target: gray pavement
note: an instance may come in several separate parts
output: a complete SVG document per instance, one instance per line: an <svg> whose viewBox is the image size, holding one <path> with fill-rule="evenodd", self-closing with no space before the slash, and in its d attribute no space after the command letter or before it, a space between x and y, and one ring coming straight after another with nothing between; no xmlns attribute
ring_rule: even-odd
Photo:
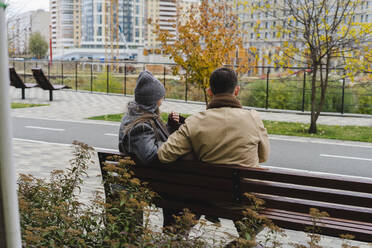
<svg viewBox="0 0 372 248"><path fill-rule="evenodd" d="M123 112L126 104L132 97L115 96L102 94L93 94L70 91L61 91L59 92L54 92L54 100L49 106L33 108L17 109L12 110L12 116L16 118L26 117L32 119L65 120L91 124L96 123L102 124L104 122L84 120L85 118L98 115L117 113ZM38 177L47 177L52 169L64 169L72 157L71 153L72 149L70 145L46 142L47 141L33 141L19 138L14 140L14 157L17 173L30 173ZM83 186L81 198L84 202L87 201L95 190L102 190L101 178L96 176L100 174L96 158L96 166L92 166L87 173L90 177L85 180L85 186ZM235 238L237 234L232 222L228 220L223 220L222 227L218 228L215 233L213 227L202 232L195 227L192 235L197 235L201 233L207 237L213 236L217 239L228 239ZM26 90L26 100L20 100L20 91L12 88L10 92L13 102L38 103L49 103L48 98L48 93L39 89L32 89ZM339 125L351 125L372 126L372 119L368 118L358 118L326 116L319 118L319 123ZM187 104L182 102L172 101L165 101L162 107L162 111L168 112L173 110L182 113L194 113L206 109L202 104ZM310 117L302 115L260 112L263 119L282 121L295 121L307 123ZM298 242L305 245L308 240L303 232L287 231L287 238L282 238L280 242L284 243L284 247L291 247L290 242ZM341 240L336 238L323 237L321 244L325 247L341 247ZM160 227L161 223L161 209L151 214L150 219L155 229ZM352 143L351 147L349 143L346 149L355 149L358 153L365 145L368 150L371 144L357 143ZM301 142L307 144L307 143L322 142L319 149L326 149L321 147L329 141L324 141L304 138ZM370 247L367 243L353 242L351 244L360 247ZM276 137L290 143L292 138L290 137ZM264 238L264 232L259 237L262 241ZM31 127L36 124L31 123L27 125ZM343 142L339 142L341 147L345 145ZM290 148L295 150L295 144ZM63 129L55 126L54 129ZM117 123L112 125L117 127ZM39 132L39 136L44 134ZM98 134L91 134L94 136Z"/></svg>
<svg viewBox="0 0 372 248"><path fill-rule="evenodd" d="M71 90L54 91L54 102L48 102L49 92L35 88L26 90L26 100L21 100L20 94L20 90L11 87L11 97L13 102L42 103L50 104L50 106L40 107L36 109L26 108L28 109L19 109L13 110L13 115L18 116L40 118L70 120L83 120L88 117L106 114L119 113L123 112L127 103L134 99L131 97L127 97L116 95L98 94L94 94L82 92L75 92ZM347 125L372 126L372 118L350 117L326 116L319 116L318 124L339 125ZM191 114L205 110L205 105L201 104L188 104L182 101L170 101L166 100L160 109L165 112L176 111L180 113ZM308 124L311 118L307 115L288 113L260 112L261 117L266 120L299 122Z"/></svg>

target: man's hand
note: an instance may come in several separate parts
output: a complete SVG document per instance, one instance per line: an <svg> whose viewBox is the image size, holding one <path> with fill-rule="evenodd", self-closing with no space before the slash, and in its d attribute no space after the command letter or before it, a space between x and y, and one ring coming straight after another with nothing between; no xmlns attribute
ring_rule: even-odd
<svg viewBox="0 0 372 248"><path fill-rule="evenodd" d="M179 123L180 119L180 117L179 113L171 112L170 115L170 119L175 122L178 123Z"/></svg>

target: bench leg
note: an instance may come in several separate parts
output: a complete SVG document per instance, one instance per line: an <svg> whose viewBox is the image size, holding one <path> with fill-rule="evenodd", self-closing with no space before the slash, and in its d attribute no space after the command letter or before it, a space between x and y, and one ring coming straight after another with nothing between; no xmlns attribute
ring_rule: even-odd
<svg viewBox="0 0 372 248"><path fill-rule="evenodd" d="M22 88L22 99L25 99L25 88Z"/></svg>
<svg viewBox="0 0 372 248"><path fill-rule="evenodd" d="M49 92L49 100L52 101L53 101L53 92L51 89Z"/></svg>

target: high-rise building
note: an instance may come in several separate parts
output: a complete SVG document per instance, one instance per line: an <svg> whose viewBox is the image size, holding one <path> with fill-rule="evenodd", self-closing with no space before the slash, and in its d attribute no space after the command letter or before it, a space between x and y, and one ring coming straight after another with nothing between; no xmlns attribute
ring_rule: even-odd
<svg viewBox="0 0 372 248"><path fill-rule="evenodd" d="M38 31L47 42L49 38L49 12L39 9L41 10L26 12L12 17L7 21L8 35L10 51L13 55L28 54L28 45L31 34Z"/></svg>
<svg viewBox="0 0 372 248"><path fill-rule="evenodd" d="M196 7L200 4L200 0L147 0L146 13L146 19L159 24L159 29L163 31L167 31L176 36L176 26L178 21L182 18L182 14L180 11L184 13L191 7ZM156 39L156 35L154 32L154 24L149 24L146 28L146 47L151 49L152 48L158 48L160 43Z"/></svg>
<svg viewBox="0 0 372 248"><path fill-rule="evenodd" d="M117 43L120 48L124 47L124 40L120 38L120 34L118 29L119 24L128 47L139 47L144 45L144 32L145 22L144 17L145 7L144 0L119 0L115 1L99 0L82 0L82 37L81 46L85 48L104 48L108 41ZM112 29L115 34L114 36L110 35ZM114 37L115 41L111 41Z"/></svg>
<svg viewBox="0 0 372 248"><path fill-rule="evenodd" d="M81 38L81 0L50 0L50 20L52 27L52 47L54 52L58 54L63 54L66 49L70 49L75 47L79 47L79 45Z"/></svg>

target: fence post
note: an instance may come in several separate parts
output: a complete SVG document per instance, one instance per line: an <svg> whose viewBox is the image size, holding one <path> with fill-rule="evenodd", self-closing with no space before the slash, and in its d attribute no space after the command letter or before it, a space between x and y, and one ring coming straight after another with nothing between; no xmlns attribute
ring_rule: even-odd
<svg viewBox="0 0 372 248"><path fill-rule="evenodd" d="M344 114L344 106L345 90L345 82L346 78L345 80L346 75L345 68L343 71L343 77L342 84L343 82L342 89L342 103L341 114Z"/></svg>
<svg viewBox="0 0 372 248"><path fill-rule="evenodd" d="M266 85L266 103L265 108L268 109L269 105L269 81L270 67L269 67L267 71L267 75L265 76L267 76Z"/></svg>
<svg viewBox="0 0 372 248"><path fill-rule="evenodd" d="M185 86L185 99L186 103L188 100L187 96L188 98L188 76L186 73Z"/></svg>
<svg viewBox="0 0 372 248"><path fill-rule="evenodd" d="M77 74L77 62L75 62L75 86L76 92L78 89Z"/></svg>
<svg viewBox="0 0 372 248"><path fill-rule="evenodd" d="M127 87L127 66L125 63L124 72L124 93L125 97L127 93L126 85Z"/></svg>
<svg viewBox="0 0 372 248"><path fill-rule="evenodd" d="M50 63L48 63L48 79L50 82Z"/></svg>
<svg viewBox="0 0 372 248"><path fill-rule="evenodd" d="M24 59L24 76L23 74L24 78L23 80L25 84L26 82L26 63Z"/></svg>
<svg viewBox="0 0 372 248"><path fill-rule="evenodd" d="M61 63L61 67L62 81L62 86L64 83L64 77L63 64L63 60Z"/></svg>
<svg viewBox="0 0 372 248"><path fill-rule="evenodd" d="M90 67L91 71L90 69L91 74L90 79L90 89L92 94L93 88L93 64L91 61L91 69Z"/></svg>
<svg viewBox="0 0 372 248"><path fill-rule="evenodd" d="M304 69L303 85L302 100L302 112L304 112L305 106L305 96L306 80L306 69Z"/></svg>
<svg viewBox="0 0 372 248"><path fill-rule="evenodd" d="M109 92L109 65L108 64L106 69L107 71L107 95Z"/></svg>

